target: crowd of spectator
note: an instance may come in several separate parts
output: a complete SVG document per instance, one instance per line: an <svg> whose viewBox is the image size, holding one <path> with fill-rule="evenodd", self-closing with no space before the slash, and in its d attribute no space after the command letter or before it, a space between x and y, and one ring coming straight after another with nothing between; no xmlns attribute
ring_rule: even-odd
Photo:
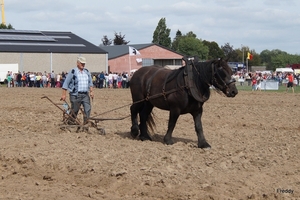
<svg viewBox="0 0 300 200"><path fill-rule="evenodd" d="M44 72L32 72L14 73L14 74L10 71L8 71L6 78L7 87L29 87L46 88L50 87L55 88L60 88L63 84L68 72L54 73L54 70L50 73ZM280 85L287 83L286 81L288 73L276 72L248 72L235 72L234 77L240 85L248 84L248 86L252 86L255 82L256 86L255 90L260 90L259 86L261 81L268 80L278 81ZM114 88L112 89L121 88L129 88L130 79L133 73L129 74L127 72L119 73L115 73L111 72L107 73L102 72L100 73L92 73L93 84L95 88ZM300 85L300 76L297 72L297 74L293 74L295 82L294 84L298 86Z"/></svg>
<svg viewBox="0 0 300 200"><path fill-rule="evenodd" d="M93 81L94 87L99 88L115 88L113 89L120 88L128 88L129 86L130 80L133 73L129 74L127 72L119 73L114 73L112 72L108 73L100 72L102 73L92 75L92 79Z"/></svg>
<svg viewBox="0 0 300 200"><path fill-rule="evenodd" d="M51 73L43 72L45 73L39 72L25 72L21 73L21 72L17 73L13 73L9 70L6 76L6 81L7 87L35 87L39 88L56 87L61 87L62 84L65 79L67 73L64 72L56 74L55 74L53 70Z"/></svg>
<svg viewBox="0 0 300 200"><path fill-rule="evenodd" d="M68 73L68 72L55 73L53 70L51 73L43 72L45 73L39 72L33 72L13 73L9 70L6 76L6 81L7 87L25 87L48 88L50 87L55 88L61 88ZM120 73L111 73L113 72L107 73L102 72L100 73L92 73L93 84L95 88L128 88L130 79L132 75L126 72Z"/></svg>
<svg viewBox="0 0 300 200"><path fill-rule="evenodd" d="M244 85L246 82L248 86L249 86L253 85L253 81L256 80L256 85L260 86L259 85L261 81L268 80L278 81L280 86L288 82L287 81L288 73L286 72L262 72L258 71L260 72L251 72L247 73L241 72L237 72L233 75L236 80L240 85ZM294 80L295 80L294 84L298 86L300 85L300 75L299 73L295 74L293 72ZM256 90L260 90L260 88L256 88Z"/></svg>

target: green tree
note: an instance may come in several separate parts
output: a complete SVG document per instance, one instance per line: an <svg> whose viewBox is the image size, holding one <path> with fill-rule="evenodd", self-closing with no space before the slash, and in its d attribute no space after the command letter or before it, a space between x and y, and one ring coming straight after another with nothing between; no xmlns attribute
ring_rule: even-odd
<svg viewBox="0 0 300 200"><path fill-rule="evenodd" d="M126 45L131 41L127 41L123 38L125 38L125 35L122 35L120 31L119 34L115 32L115 34L114 32L115 37L113 41L114 45Z"/></svg>
<svg viewBox="0 0 300 200"><path fill-rule="evenodd" d="M208 57L209 60L219 58L223 58L225 57L224 53L220 47L219 47L217 43L213 41L211 42L205 40L204 39L203 44L208 47L209 50Z"/></svg>
<svg viewBox="0 0 300 200"><path fill-rule="evenodd" d="M299 55L295 55L289 54L283 51L276 51L274 52L278 54L272 56L271 59L271 69L275 71L277 67L278 68L285 67L289 67L290 65L300 63L300 57Z"/></svg>
<svg viewBox="0 0 300 200"><path fill-rule="evenodd" d="M223 46L221 46L221 48L224 54L226 59L228 59L228 61L235 62L236 62L238 58L238 54L237 53L233 48L233 46L229 46L231 45L229 43L225 43L225 45Z"/></svg>
<svg viewBox="0 0 300 200"><path fill-rule="evenodd" d="M191 31L188 32L188 33L183 36L190 37L197 38L197 35Z"/></svg>
<svg viewBox="0 0 300 200"><path fill-rule="evenodd" d="M110 46L112 44L112 40L110 39L108 39L107 35L104 35L102 39L101 40L103 45L106 46Z"/></svg>
<svg viewBox="0 0 300 200"><path fill-rule="evenodd" d="M14 29L12 25L10 24L6 25L2 23L0 25L0 29Z"/></svg>
<svg viewBox="0 0 300 200"><path fill-rule="evenodd" d="M270 66L271 62L271 51L266 49L267 50L263 50L260 54L261 62L262 64L267 66L267 69L269 64Z"/></svg>
<svg viewBox="0 0 300 200"><path fill-rule="evenodd" d="M182 34L180 30L177 30L175 38L173 40L171 47L172 50L177 51L179 50L179 46L178 48L179 45L179 42L182 36Z"/></svg>
<svg viewBox="0 0 300 200"><path fill-rule="evenodd" d="M170 31L171 31L166 25L166 20L165 18L161 18L153 34L153 38L152 43L158 44L168 48L171 48L171 44Z"/></svg>
<svg viewBox="0 0 300 200"><path fill-rule="evenodd" d="M289 59L287 57L286 59L284 58L288 55L287 52L282 51L278 49L273 49L275 50L264 50L260 53L261 63L265 65L268 70L272 70L275 71L276 69L276 68L285 66Z"/></svg>
<svg viewBox="0 0 300 200"><path fill-rule="evenodd" d="M185 55L190 56L198 56L200 60L205 60L207 59L209 50L207 46L205 46L201 40L194 37L183 36L180 40L178 45L179 49L179 52Z"/></svg>

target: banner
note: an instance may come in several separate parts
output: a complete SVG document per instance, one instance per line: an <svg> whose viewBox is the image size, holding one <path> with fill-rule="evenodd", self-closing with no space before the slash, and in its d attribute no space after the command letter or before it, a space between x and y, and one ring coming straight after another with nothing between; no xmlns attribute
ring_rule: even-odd
<svg viewBox="0 0 300 200"><path fill-rule="evenodd" d="M137 63L141 63L142 62L142 58L136 58Z"/></svg>
<svg viewBox="0 0 300 200"><path fill-rule="evenodd" d="M277 81L268 80L266 81L262 81L261 84L261 90L278 90L279 88L279 82Z"/></svg>

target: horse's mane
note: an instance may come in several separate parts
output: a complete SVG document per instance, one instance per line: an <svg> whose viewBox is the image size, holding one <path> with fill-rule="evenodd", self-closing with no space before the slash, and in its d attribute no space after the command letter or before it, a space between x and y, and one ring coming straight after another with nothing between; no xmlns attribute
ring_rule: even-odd
<svg viewBox="0 0 300 200"><path fill-rule="evenodd" d="M176 79L176 87L179 88L183 89L185 88L181 86L188 86L191 84L189 83L185 83L184 77L192 75L193 76L192 78L194 82L194 88L190 88L191 90L192 96L198 100L199 101L204 102L209 99L210 95L210 86L212 83L213 72L214 64L218 64L219 60L211 60L209 61L203 62L199 62L197 61L193 63L188 63L189 65L191 64L192 66L187 66L174 70L168 75L166 83L167 83L175 79ZM186 67L192 67L192 71L189 69ZM224 68L226 70L227 70L225 66ZM190 80L191 77L187 79Z"/></svg>
<svg viewBox="0 0 300 200"><path fill-rule="evenodd" d="M203 89L201 88L206 87L203 85L207 85L205 86L208 87L211 81L212 73L211 75L212 71L211 69L213 62L214 64L215 60L210 60L212 61L202 62L195 63L195 67L193 69L193 77L195 84L196 85L198 89Z"/></svg>
<svg viewBox="0 0 300 200"><path fill-rule="evenodd" d="M212 77L211 72L211 66L214 61L215 63L215 60L211 60L213 61L203 62L195 62L194 65L196 67L193 67L193 78L198 89L202 89L204 86L205 83L208 86L209 81L210 83L210 78ZM172 71L167 78L167 83L171 81L175 78L177 78L177 87L178 87L183 85L179 85L180 83L180 79L184 77L184 68L186 67L181 67L181 68L173 70Z"/></svg>
<svg viewBox="0 0 300 200"><path fill-rule="evenodd" d="M172 71L167 78L167 83L174 79L175 78L183 77L184 69L184 67L181 67L181 68L173 70ZM177 81L177 87L179 86L180 82L181 81Z"/></svg>

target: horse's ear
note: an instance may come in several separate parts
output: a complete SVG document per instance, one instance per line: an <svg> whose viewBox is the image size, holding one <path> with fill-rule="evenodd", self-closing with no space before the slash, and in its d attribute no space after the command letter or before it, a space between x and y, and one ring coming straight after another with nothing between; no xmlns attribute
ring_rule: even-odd
<svg viewBox="0 0 300 200"><path fill-rule="evenodd" d="M219 58L213 61L213 63L217 65L218 69L220 66L221 68L222 58Z"/></svg>
<svg viewBox="0 0 300 200"><path fill-rule="evenodd" d="M229 60L229 58L226 58L225 61L228 62Z"/></svg>

